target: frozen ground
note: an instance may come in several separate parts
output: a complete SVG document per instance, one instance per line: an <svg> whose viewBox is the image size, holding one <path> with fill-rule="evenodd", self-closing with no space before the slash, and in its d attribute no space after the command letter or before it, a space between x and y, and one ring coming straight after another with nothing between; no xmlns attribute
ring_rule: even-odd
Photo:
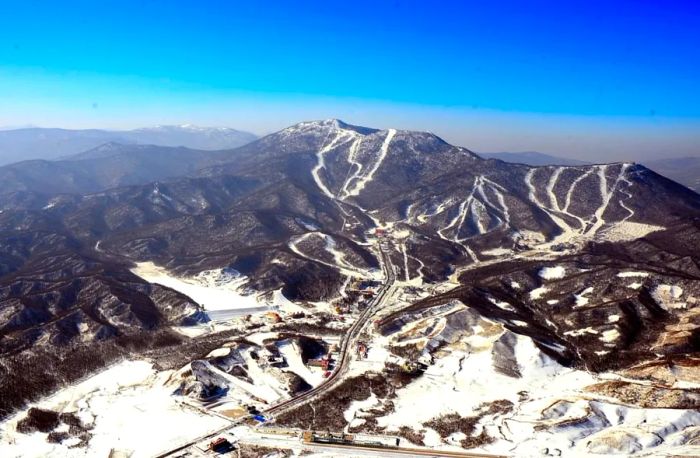
<svg viewBox="0 0 700 458"><path fill-rule="evenodd" d="M263 312L273 309L288 313L304 311L304 309L285 298L280 290L273 291L271 297L247 292L244 286L248 279L234 271L223 270L210 270L191 277L179 277L172 274L162 267L158 266L151 262L141 262L131 271L148 282L163 285L185 294L202 307L213 322L223 322L246 315ZM189 336L195 336L214 329L213 325L203 326L194 326L178 328L180 332Z"/></svg>
<svg viewBox="0 0 700 458"><path fill-rule="evenodd" d="M156 372L149 363L142 361L125 361L102 372L76 385L64 389L36 405L44 409L75 413L85 424L93 426L90 432L93 436L86 448L71 448L65 444L51 444L46 441L46 433L19 434L15 430L16 422L25 416L26 410L1 425L0 456L7 458L60 456L65 457L108 457L111 453L124 452L134 457L148 457L170 448L174 445L225 426L226 420L213 416L205 415L189 408L183 408L172 395L172 390L164 384L172 372Z"/></svg>
<svg viewBox="0 0 700 458"><path fill-rule="evenodd" d="M246 277L222 271L205 271L194 277L178 277L171 274L164 268L156 265L151 262L143 262L136 265L132 272L150 283L156 283L176 290L188 296L208 311L222 311L234 309L254 309L266 305L260 303L256 295L244 295L239 291L246 281Z"/></svg>
<svg viewBox="0 0 700 458"><path fill-rule="evenodd" d="M476 435L484 429L495 441L483 447L483 451L514 456L606 456L645 453L659 454L676 450L693 450L700 455L700 447L689 445L693 437L700 437L700 411L679 409L644 409L624 405L613 399L590 392L586 388L605 378L614 378L614 374L603 374L599 377L584 371L565 368L540 351L528 337L512 334L514 355L511 365L521 376L515 377L504 374L494 364L494 347L505 331L499 324L483 320L469 334L437 353L434 362L423 375L397 391L393 400L394 411L377 419L378 425L396 431L403 425L423 434L425 444L449 449L455 441L449 437L444 440L424 423L446 414L456 413L463 417L474 416L484 404L504 400L513 402L513 412L484 416L477 425ZM377 338L368 358L379 362L393 357L384 348L392 343L391 339ZM358 410L372 408L380 403L371 396L367 401L355 402L345 413L346 417L359 418Z"/></svg>

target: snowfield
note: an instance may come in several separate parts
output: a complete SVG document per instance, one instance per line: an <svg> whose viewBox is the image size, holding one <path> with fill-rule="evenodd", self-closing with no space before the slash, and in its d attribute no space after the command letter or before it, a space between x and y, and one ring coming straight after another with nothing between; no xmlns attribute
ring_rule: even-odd
<svg viewBox="0 0 700 458"><path fill-rule="evenodd" d="M505 400L512 402L515 407L511 413L484 416L477 426L477 432L482 429L497 440L476 451L522 457L559 456L616 456L649 452L655 456L670 450L700 450L686 443L688 437L694 435L700 420L700 412L686 409L644 409L628 406L588 391L588 387L604 378L615 377L611 374L594 375L587 372L563 367L539 350L529 338L514 334L514 367L521 377L509 376L496 369L493 363L492 349L502 334L484 331L496 323L473 327L473 333L443 350L422 376L396 392L393 412L377 419L378 425L395 431L404 425L424 433L424 444L440 449L460 449L455 437L450 437L443 441L435 431L425 425L427 421L453 412L463 417L474 415L483 404ZM364 401L353 403L345 413L346 419L356 421L361 415L360 409L370 409L379 402L371 397ZM369 353L371 359L387 358L387 353L377 349ZM615 329L603 333L602 340L615 339ZM375 341L383 346L391 343L390 338Z"/></svg>
<svg viewBox="0 0 700 458"><path fill-rule="evenodd" d="M188 296L208 311L216 311L234 309L246 309L257 308L266 305L260 303L256 295L245 295L240 292L241 288L248 279L243 276L237 275L233 272L228 273L224 271L205 271L193 277L175 277L164 268L158 266L151 262L142 262L130 271L150 283L156 283L174 289Z"/></svg>
<svg viewBox="0 0 700 458"><path fill-rule="evenodd" d="M76 413L84 424L94 425L90 431L92 437L86 448L70 448L71 442L65 440L63 444L52 444L46 441L46 433L19 434L14 430L17 421L26 415L26 411L20 413L1 425L0 456L18 458L55 456L68 457L106 457L113 453L121 452L134 457L150 457L199 435L221 428L227 424L226 420L213 416L203 414L179 404L166 383L173 371L156 372L149 362L142 361L124 361L76 385L61 390L57 394L38 403L36 407L69 413Z"/></svg>
<svg viewBox="0 0 700 458"><path fill-rule="evenodd" d="M629 241L641 238L653 232L664 230L665 227L625 221L623 222L615 223L601 234L601 238L604 240L614 242L620 242Z"/></svg>

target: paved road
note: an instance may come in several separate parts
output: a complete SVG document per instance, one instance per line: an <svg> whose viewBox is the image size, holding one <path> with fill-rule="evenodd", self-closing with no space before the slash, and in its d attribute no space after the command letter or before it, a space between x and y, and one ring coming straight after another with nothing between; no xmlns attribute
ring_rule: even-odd
<svg viewBox="0 0 700 458"><path fill-rule="evenodd" d="M313 398L321 395L333 389L342 376L347 370L351 354L357 343L358 338L374 314L385 305L386 300L394 293L393 285L396 280L393 267L387 253L380 248L386 280L380 288L372 303L363 311L341 341L339 356L336 362L336 367L331 375L316 387L298 396L282 402L267 409L265 413L272 415L301 406Z"/></svg>
<svg viewBox="0 0 700 458"><path fill-rule="evenodd" d="M399 457L416 457L455 458L508 458L504 456L479 453L473 453L465 451L438 451L425 448L388 448L365 446L358 446L339 444L325 444L309 442L301 442L296 438L273 437L263 435L254 438L250 437L241 439L240 443L252 445L260 445L272 448L307 449L314 452L331 454L335 456L339 455L357 457L361 456L394 458Z"/></svg>
<svg viewBox="0 0 700 458"><path fill-rule="evenodd" d="M423 457L446 458L506 458L508 457L497 455L472 453L464 452L460 452L440 451L424 449L393 449L366 447L361 447L346 445L314 444L304 443L304 446L318 452L337 453L341 450L351 456L392 457L404 457L408 456L412 457L419 456Z"/></svg>

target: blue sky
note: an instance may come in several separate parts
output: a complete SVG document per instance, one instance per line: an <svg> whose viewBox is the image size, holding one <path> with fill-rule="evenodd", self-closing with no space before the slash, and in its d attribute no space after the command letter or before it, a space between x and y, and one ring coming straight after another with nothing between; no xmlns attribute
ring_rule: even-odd
<svg viewBox="0 0 700 458"><path fill-rule="evenodd" d="M5 1L0 6L0 124L127 128L141 125L185 122L225 125L264 133L309 118L340 117L356 123L432 130L452 141L479 150L538 150L569 156L645 155L664 147L660 154L699 155L700 99L700 3L692 1L434 1L314 2L156 1Z"/></svg>

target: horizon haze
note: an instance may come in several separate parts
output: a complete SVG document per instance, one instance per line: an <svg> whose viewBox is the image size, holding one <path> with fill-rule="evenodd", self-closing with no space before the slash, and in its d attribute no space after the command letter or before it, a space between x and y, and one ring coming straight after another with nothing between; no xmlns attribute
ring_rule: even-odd
<svg viewBox="0 0 700 458"><path fill-rule="evenodd" d="M472 2L445 2L437 8L417 1L294 4L270 1L267 8L217 1L202 9L185 0L163 4L155 1L91 2L73 0L59 3L10 2L0 20L0 97L3 101L0 126L34 125L61 128L131 129L156 125L187 124L228 127L264 135L305 120L340 118L353 124L433 132L450 142L478 151L534 151L591 162L610 160L641 160L700 155L700 95L695 85L700 75L700 5L688 2L565 2L495 2L489 6Z"/></svg>

